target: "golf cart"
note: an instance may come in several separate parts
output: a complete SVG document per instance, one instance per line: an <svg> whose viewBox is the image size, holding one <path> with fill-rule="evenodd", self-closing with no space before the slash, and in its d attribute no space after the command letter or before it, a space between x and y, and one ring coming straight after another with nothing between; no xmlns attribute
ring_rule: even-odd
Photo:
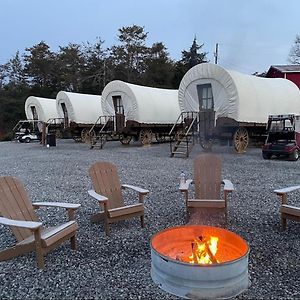
<svg viewBox="0 0 300 300"><path fill-rule="evenodd" d="M21 142L30 143L32 141L40 141L40 140L38 136L38 135L32 133L28 133L28 134L21 135L18 139L20 143Z"/></svg>
<svg viewBox="0 0 300 300"><path fill-rule="evenodd" d="M20 120L15 126L13 129L14 138L12 139L15 141L29 143L32 141L38 141L40 140L40 136L38 126L38 121L36 120Z"/></svg>
<svg viewBox="0 0 300 300"><path fill-rule="evenodd" d="M283 156L289 159L294 161L298 160L299 156L300 146L300 117L293 114L286 115L270 115L268 119L267 128L267 138L265 143L262 149L262 155L264 159L270 159L274 155L277 157Z"/></svg>

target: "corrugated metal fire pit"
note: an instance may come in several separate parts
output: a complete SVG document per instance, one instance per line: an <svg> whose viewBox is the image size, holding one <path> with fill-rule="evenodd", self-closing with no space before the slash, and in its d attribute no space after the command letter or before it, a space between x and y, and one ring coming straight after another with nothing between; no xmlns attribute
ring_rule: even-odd
<svg viewBox="0 0 300 300"><path fill-rule="evenodd" d="M216 227L196 225L188 225L169 228L159 232L152 237L151 242L151 276L153 280L162 289L172 294L185 298L199 299L206 298L220 298L224 299L236 296L248 288L249 283L248 274L248 265L249 247L246 241L236 234L230 231ZM211 237L217 238L217 249L215 253L212 247ZM204 257L204 263L201 261Z"/></svg>

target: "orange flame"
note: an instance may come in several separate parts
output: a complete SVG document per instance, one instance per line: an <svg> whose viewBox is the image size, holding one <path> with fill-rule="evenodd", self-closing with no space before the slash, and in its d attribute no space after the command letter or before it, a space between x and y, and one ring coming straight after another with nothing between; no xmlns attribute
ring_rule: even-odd
<svg viewBox="0 0 300 300"><path fill-rule="evenodd" d="M208 264L219 263L219 262L215 257L216 254L218 249L218 242L219 238L211 236L210 238L206 238L200 237L195 239L192 243L192 254L189 258L189 263L194 264Z"/></svg>

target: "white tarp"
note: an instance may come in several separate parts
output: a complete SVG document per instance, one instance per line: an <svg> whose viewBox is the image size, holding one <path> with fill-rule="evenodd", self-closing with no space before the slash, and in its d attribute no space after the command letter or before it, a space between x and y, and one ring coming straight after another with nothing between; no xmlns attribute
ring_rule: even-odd
<svg viewBox="0 0 300 300"><path fill-rule="evenodd" d="M58 118L58 114L56 108L56 103L55 99L43 98L39 97L31 96L26 99L25 104L25 113L28 120L30 120L34 119L33 112L33 110L35 110L37 114L37 119L41 121L46 122L50 119L53 118Z"/></svg>
<svg viewBox="0 0 300 300"><path fill-rule="evenodd" d="M101 95L95 95L75 93L70 92L60 91L56 97L56 105L58 114L60 118L64 118L64 113L62 107L63 102L67 111L69 121L74 122L78 124L93 124L97 121L98 117L103 115L101 104Z"/></svg>
<svg viewBox="0 0 300 300"><path fill-rule="evenodd" d="M178 90L164 89L148 87L131 84L118 80L114 80L106 85L102 93L102 108L105 115L115 115L115 111L113 101L113 96L120 96L124 109L124 113L126 120L132 120L140 123L159 124L174 124L179 116L180 112L178 101Z"/></svg>
<svg viewBox="0 0 300 300"><path fill-rule="evenodd" d="M292 82L286 79L276 78L264 78L240 73L235 71L227 70L217 65L208 63L203 63L191 68L184 76L179 87L179 103L181 111L199 111L199 104L197 92L197 85L207 84L211 84L214 104L214 109L216 113L216 117L228 117L240 122L251 122L266 123L269 114L287 114L291 113L300 114L300 93L298 87Z"/></svg>

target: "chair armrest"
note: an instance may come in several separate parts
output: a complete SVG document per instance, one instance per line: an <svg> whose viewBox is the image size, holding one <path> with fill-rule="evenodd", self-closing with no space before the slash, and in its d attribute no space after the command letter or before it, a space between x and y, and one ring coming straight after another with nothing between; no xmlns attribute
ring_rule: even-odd
<svg viewBox="0 0 300 300"><path fill-rule="evenodd" d="M231 181L229 180L224 179L225 180L222 180L223 185L224 183L224 191L226 191L231 192L235 190L235 189Z"/></svg>
<svg viewBox="0 0 300 300"><path fill-rule="evenodd" d="M48 207L58 207L68 209L77 209L82 205L80 204L67 203L59 202L36 202L32 204L34 205L33 206L37 208L45 206Z"/></svg>
<svg viewBox="0 0 300 300"><path fill-rule="evenodd" d="M187 179L185 183L180 183L179 188L180 191L183 192L188 190L191 183L192 185L193 181L192 179Z"/></svg>
<svg viewBox="0 0 300 300"><path fill-rule="evenodd" d="M42 224L41 222L27 221L23 221L10 219L2 217L0 217L0 224L12 226L24 228L27 228L33 230L37 229L42 226Z"/></svg>
<svg viewBox="0 0 300 300"><path fill-rule="evenodd" d="M288 201L287 196L288 193L296 190L300 189L300 185L296 186L293 186L280 189L274 190L275 193L280 197L281 197L281 200L282 204L287 204Z"/></svg>
<svg viewBox="0 0 300 300"><path fill-rule="evenodd" d="M108 198L97 193L93 190L89 190L88 193L90 196L99 201L106 203L108 200Z"/></svg>
<svg viewBox="0 0 300 300"><path fill-rule="evenodd" d="M122 184L122 187L123 189L128 188L138 192L142 194L146 194L145 195L149 193L149 190L145 189L135 186L126 184Z"/></svg>
<svg viewBox="0 0 300 300"><path fill-rule="evenodd" d="M300 185L296 186L293 186L280 189L278 189L274 190L275 193L279 195L286 194L286 193L294 191L300 189Z"/></svg>

